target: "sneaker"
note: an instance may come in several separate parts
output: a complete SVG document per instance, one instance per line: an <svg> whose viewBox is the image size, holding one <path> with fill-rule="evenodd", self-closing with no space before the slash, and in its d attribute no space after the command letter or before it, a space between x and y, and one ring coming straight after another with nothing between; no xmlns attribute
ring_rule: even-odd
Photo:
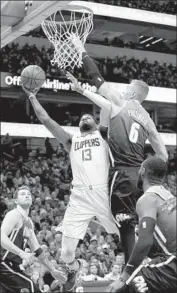
<svg viewBox="0 0 177 293"><path fill-rule="evenodd" d="M68 269L67 276L67 280L65 284L65 287L66 291L72 291L75 287L77 283L77 281L78 275L83 266L83 264L82 260L77 260L79 264L79 267L77 271Z"/></svg>

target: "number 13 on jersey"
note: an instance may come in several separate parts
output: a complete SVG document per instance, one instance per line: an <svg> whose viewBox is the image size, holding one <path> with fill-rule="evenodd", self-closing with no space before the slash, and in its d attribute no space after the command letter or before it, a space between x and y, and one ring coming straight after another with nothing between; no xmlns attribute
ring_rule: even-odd
<svg viewBox="0 0 177 293"><path fill-rule="evenodd" d="M92 154L91 149L86 149L82 150L82 160L84 161L88 161L92 160Z"/></svg>

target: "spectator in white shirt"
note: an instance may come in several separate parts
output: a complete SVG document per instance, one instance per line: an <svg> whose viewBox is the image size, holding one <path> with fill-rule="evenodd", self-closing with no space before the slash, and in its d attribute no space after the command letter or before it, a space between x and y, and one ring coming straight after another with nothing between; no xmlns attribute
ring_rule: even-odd
<svg viewBox="0 0 177 293"><path fill-rule="evenodd" d="M99 277L98 274L98 269L96 265L91 264L89 270L90 274L89 272L89 275L85 276L82 277L83 281L96 281L103 280L103 278Z"/></svg>
<svg viewBox="0 0 177 293"><path fill-rule="evenodd" d="M105 275L104 280L110 281L114 281L118 279L120 277L121 273L121 265L117 264L119 263L114 263L112 266L111 272L109 274Z"/></svg>

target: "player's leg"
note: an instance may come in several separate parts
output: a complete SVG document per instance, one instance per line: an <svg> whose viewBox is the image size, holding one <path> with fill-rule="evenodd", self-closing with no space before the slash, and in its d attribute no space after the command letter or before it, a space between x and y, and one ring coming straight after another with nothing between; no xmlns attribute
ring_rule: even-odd
<svg viewBox="0 0 177 293"><path fill-rule="evenodd" d="M74 287L76 282L77 276L81 267L82 262L81 264L80 260L76 260L75 258L75 254L79 239L73 238L63 235L62 240L62 246L61 257L64 262L65 262L67 269L67 280L65 285L65 289L68 291L74 290L73 289Z"/></svg>
<svg viewBox="0 0 177 293"><path fill-rule="evenodd" d="M67 267L71 270L75 270L77 271L79 267L77 260L75 260L75 253L79 240L80 239L73 238L63 235L62 240L62 245L61 256L62 260L66 263Z"/></svg>
<svg viewBox="0 0 177 293"><path fill-rule="evenodd" d="M62 241L62 246L61 257L66 264L68 269L67 274L66 290L70 291L74 287L78 272L81 266L81 261L75 260L75 253L79 240L84 238L87 228L91 219L93 215L89 210L89 205L87 208L87 204L83 204L84 191L72 191L71 197L75 199L71 199L65 214L61 229L63 234ZM79 199L80 196L82 196L82 203Z"/></svg>
<svg viewBox="0 0 177 293"><path fill-rule="evenodd" d="M37 293L41 292L32 281L32 280L22 273L16 269L13 268L8 264L4 262L3 261L0 265L0 273L1 271L0 278L0 282L6 291L7 289L8 291L9 292L20 293L24 292L29 293Z"/></svg>
<svg viewBox="0 0 177 293"><path fill-rule="evenodd" d="M135 225L133 221L130 221L126 222L126 221L121 223L121 227L119 228L121 237L121 241L123 249L124 249L125 257L125 263L127 263L130 256L134 247L135 241Z"/></svg>
<svg viewBox="0 0 177 293"><path fill-rule="evenodd" d="M67 280L66 281L65 288L67 291L71 291L73 290L75 286L77 281L77 277L82 267L82 260L79 260L75 259L75 254L78 243L80 239L78 238L73 238L63 235L62 240L62 244L61 257L64 262L65 262L67 270L66 272L67 276L66 275ZM88 226L87 224L86 229L84 229L84 235L86 232L86 230ZM74 227L74 228L77 233L77 227Z"/></svg>
<svg viewBox="0 0 177 293"><path fill-rule="evenodd" d="M174 256L163 255L165 256L159 256L152 260L152 262L148 265L144 266L140 266L132 275L129 279L128 282L128 288L129 286L131 292L133 293L137 292L139 293L143 292L142 288L148 287L148 293L176 293L177 291L177 258Z"/></svg>
<svg viewBox="0 0 177 293"><path fill-rule="evenodd" d="M125 262L127 262L134 246L135 240L135 235L136 213L136 202L135 195L137 191L136 183L131 180L126 172L118 170L111 169L110 171L109 178L110 196L111 210L115 220L117 221L117 224L121 226L120 230L122 245L124 249L125 255ZM121 220L122 215L124 216L125 220Z"/></svg>
<svg viewBox="0 0 177 293"><path fill-rule="evenodd" d="M103 226L109 234L117 234L120 236L119 230L115 222L112 214L111 211L109 203L108 189L107 188L105 189L95 190L95 197L97 201L96 208L95 210L96 216L99 221Z"/></svg>

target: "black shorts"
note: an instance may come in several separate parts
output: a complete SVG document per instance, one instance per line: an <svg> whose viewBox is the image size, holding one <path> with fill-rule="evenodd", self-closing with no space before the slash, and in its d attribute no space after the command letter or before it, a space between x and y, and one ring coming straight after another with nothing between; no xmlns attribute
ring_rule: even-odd
<svg viewBox="0 0 177 293"><path fill-rule="evenodd" d="M136 203L138 199L142 194L142 192L137 188L137 184L139 167L123 167L118 169L114 167L115 168L110 168L109 175L109 181L110 199L110 203L113 216L116 217L116 213L117 214L121 213L131 215L136 215Z"/></svg>
<svg viewBox="0 0 177 293"><path fill-rule="evenodd" d="M133 293L137 292L133 284L136 279L137 276L142 276L144 279L147 285L148 289L147 293L177 293L177 258L174 256L165 255L163 256L159 256L152 260L151 263L145 266L142 265L137 269L135 271L129 279L128 281L130 282L129 287L130 292Z"/></svg>
<svg viewBox="0 0 177 293"><path fill-rule="evenodd" d="M4 292L15 293L37 293L41 292L37 286L35 285L31 279L19 270L10 264L6 262L1 262L0 265L0 284L1 286L4 290Z"/></svg>

